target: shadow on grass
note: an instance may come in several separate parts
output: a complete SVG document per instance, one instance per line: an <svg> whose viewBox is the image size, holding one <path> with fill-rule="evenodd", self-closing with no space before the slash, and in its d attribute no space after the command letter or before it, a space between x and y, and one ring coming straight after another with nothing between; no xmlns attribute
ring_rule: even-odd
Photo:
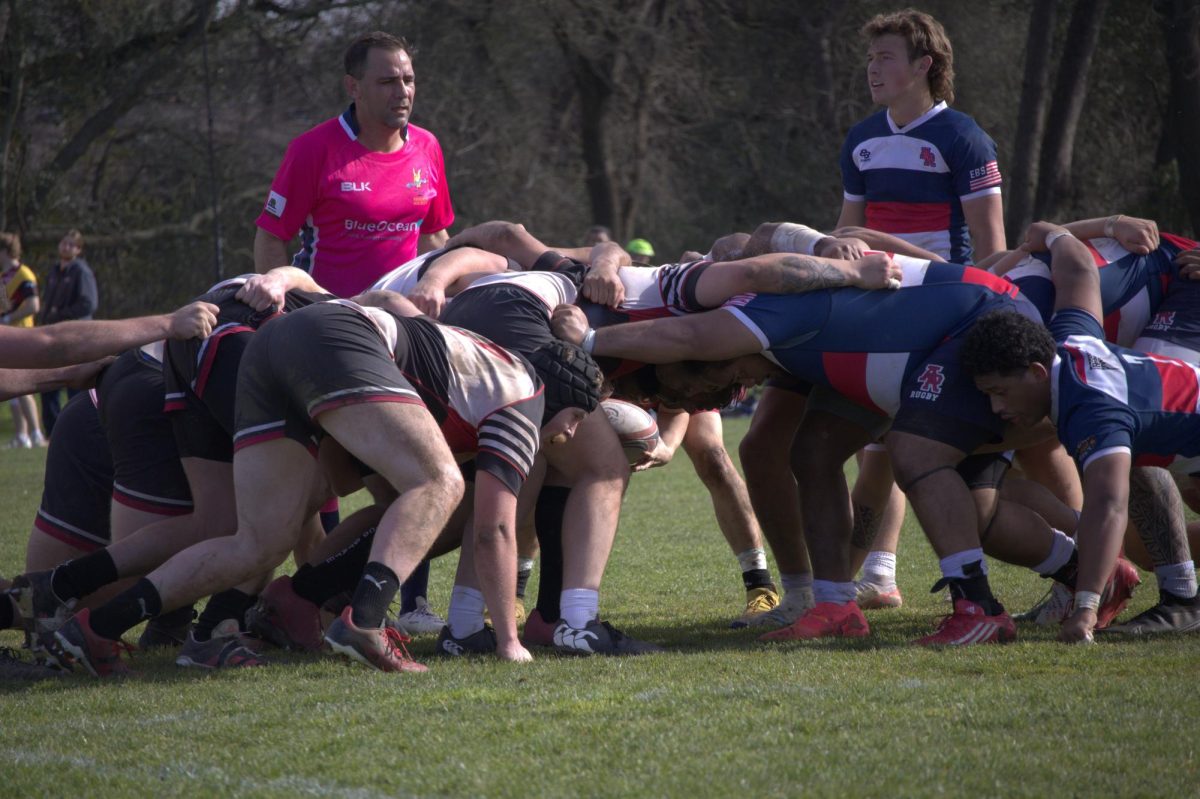
<svg viewBox="0 0 1200 799"><path fill-rule="evenodd" d="M771 627L730 629L725 619L692 619L669 625L639 623L643 614L633 612L621 613L620 629L628 635L663 646L668 654L688 655L727 652L774 654L779 653L804 653L867 652L916 648L911 641L932 631L938 617L922 612L889 613L882 619L880 614L868 614L873 634L861 639L830 638L805 641L764 642L757 639ZM254 674L258 669L214 671L174 666L175 652L136 653L129 662L132 674L100 680L91 676L83 668L44 679L25 679L0 673L0 697L25 693L58 694L118 685L176 685ZM268 647L264 653L269 662L266 673L286 669L296 671L310 666L340 662L353 670L364 668L327 653L297 653ZM1130 650L1182 638L1188 634L1140 637L1105 638L1097 644L1105 649L1123 647ZM1018 624L1018 642L1056 645L1056 628ZM434 652L434 638L427 636L408 645L414 659L436 666L440 660ZM567 662L578 658L542 648L530 648L536 659ZM470 659L482 667L490 663L487 658ZM325 674L313 678L326 679Z"/></svg>

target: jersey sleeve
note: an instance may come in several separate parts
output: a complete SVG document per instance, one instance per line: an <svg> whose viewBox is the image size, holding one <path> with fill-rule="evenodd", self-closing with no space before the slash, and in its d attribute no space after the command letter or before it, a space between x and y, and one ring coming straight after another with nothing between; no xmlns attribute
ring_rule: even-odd
<svg viewBox="0 0 1200 799"><path fill-rule="evenodd" d="M486 416L478 427L478 451L475 461L477 470L488 472L502 482L514 495L518 493L532 466L540 444L539 436L544 403L543 393L539 390L536 395L506 406Z"/></svg>
<svg viewBox="0 0 1200 799"><path fill-rule="evenodd" d="M264 209L256 221L257 227L286 242L291 240L304 224L316 202L318 186L318 175L322 154L313 150L309 145L309 137L301 136L290 143L271 186Z"/></svg>
<svg viewBox="0 0 1200 799"><path fill-rule="evenodd" d="M1132 445L1137 422L1136 415L1129 406L1099 391L1076 385L1072 389L1060 394L1060 402L1069 397L1068 407L1064 413L1065 419L1060 417L1058 429L1059 437L1066 449L1076 461L1081 471L1097 458L1116 452L1132 453Z"/></svg>
<svg viewBox="0 0 1200 799"><path fill-rule="evenodd" d="M1063 342L1072 336L1080 335L1105 340L1105 334L1100 322L1088 312L1075 308L1064 308L1055 313L1049 324L1050 331L1057 342Z"/></svg>
<svg viewBox="0 0 1200 799"><path fill-rule="evenodd" d="M844 199L851 201L865 201L866 189L865 180L853 158L854 137L852 130L843 144L840 156L840 164L842 176Z"/></svg>
<svg viewBox="0 0 1200 799"><path fill-rule="evenodd" d="M454 222L455 216L452 204L442 151L440 145L434 137L430 136L427 152L430 160L435 167L434 173L437 180L435 196L430 204L429 211L422 222L420 231L421 235L430 235L441 231L449 227Z"/></svg>
<svg viewBox="0 0 1200 799"><path fill-rule="evenodd" d="M719 309L731 313L756 336L763 350L794 346L817 335L829 317L832 292L818 291L794 295L775 295L771 294L741 295L730 300Z"/></svg>
<svg viewBox="0 0 1200 799"><path fill-rule="evenodd" d="M961 200L968 200L1000 192L1002 179L998 164L995 142L972 120L968 119L969 125L965 127L956 140L950 165L955 191Z"/></svg>

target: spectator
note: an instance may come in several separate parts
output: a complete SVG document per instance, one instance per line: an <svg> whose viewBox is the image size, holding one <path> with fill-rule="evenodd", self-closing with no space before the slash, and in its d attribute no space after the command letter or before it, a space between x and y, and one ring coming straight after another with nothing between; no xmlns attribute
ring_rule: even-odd
<svg viewBox="0 0 1200 799"><path fill-rule="evenodd" d="M590 227L584 235L584 246L591 246L600 243L613 241L611 230L607 226L597 224Z"/></svg>
<svg viewBox="0 0 1200 799"><path fill-rule="evenodd" d="M58 244L59 262L49 269L44 296L37 318L37 324L47 325L70 320L87 320L92 318L98 306L98 292L93 272L82 256L84 245L83 236L79 230L71 229ZM52 435L54 423L61 409L61 391L53 391L41 394L43 420L47 435ZM78 391L69 390L67 395L72 396Z"/></svg>
<svg viewBox="0 0 1200 799"><path fill-rule="evenodd" d="M4 290L0 295L0 324L32 328L35 316L40 308L36 277L31 269L20 262L21 250L19 236L9 233L0 233L0 252L4 256L0 271L0 282ZM26 395L10 400L15 434L8 448L26 448L46 446L46 441L41 429L37 405L32 395Z"/></svg>
<svg viewBox="0 0 1200 799"><path fill-rule="evenodd" d="M643 238L634 238L628 242L625 248L630 255L634 265L645 266L651 265L651 260L654 256L655 252L649 241Z"/></svg>

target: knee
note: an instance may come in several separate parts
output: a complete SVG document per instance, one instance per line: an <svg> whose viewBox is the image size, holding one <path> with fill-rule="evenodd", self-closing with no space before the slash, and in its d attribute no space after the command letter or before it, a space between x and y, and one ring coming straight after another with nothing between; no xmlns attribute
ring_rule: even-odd
<svg viewBox="0 0 1200 799"><path fill-rule="evenodd" d="M734 470L732 462L723 446L713 445L694 450L689 450L688 453L698 476L706 486L726 484L731 481Z"/></svg>
<svg viewBox="0 0 1200 799"><path fill-rule="evenodd" d="M760 474L787 468L789 442L777 435L769 435L770 431L758 430L752 427L739 444L739 454L743 467L747 474Z"/></svg>
<svg viewBox="0 0 1200 799"><path fill-rule="evenodd" d="M461 501L465 492L465 481L458 465L452 462L435 470L431 473L428 484L441 497L442 503L446 508L453 510Z"/></svg>

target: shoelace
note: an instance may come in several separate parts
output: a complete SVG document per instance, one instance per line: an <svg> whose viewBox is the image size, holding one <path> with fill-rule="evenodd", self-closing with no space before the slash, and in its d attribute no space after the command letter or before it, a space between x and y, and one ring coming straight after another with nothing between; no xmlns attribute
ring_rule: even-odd
<svg viewBox="0 0 1200 799"><path fill-rule="evenodd" d="M770 595L762 594L755 597L748 605L746 609L749 612L766 612L778 606L772 602Z"/></svg>
<svg viewBox="0 0 1200 799"><path fill-rule="evenodd" d="M386 643L393 653L397 654L402 661L415 662L409 653L405 645L406 643L411 642L411 638L401 633L393 627L387 626L383 628L386 638Z"/></svg>

